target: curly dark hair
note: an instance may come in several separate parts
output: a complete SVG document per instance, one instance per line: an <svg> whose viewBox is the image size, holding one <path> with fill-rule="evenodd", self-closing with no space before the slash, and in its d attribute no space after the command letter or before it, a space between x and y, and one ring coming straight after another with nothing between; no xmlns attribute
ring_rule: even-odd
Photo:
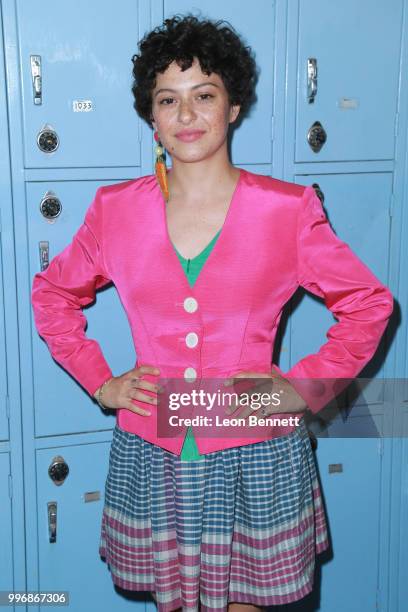
<svg viewBox="0 0 408 612"><path fill-rule="evenodd" d="M233 27L226 20L199 19L191 14L185 15L178 15L165 19L162 26L156 28L144 36L138 45L140 53L133 55L133 77L132 92L135 99L133 106L140 117L152 127L152 92L156 84L156 75L165 71L171 62L176 61L183 72L191 66L195 57L199 60L202 71L206 74L217 73L222 79L228 93L230 105L240 105L240 119L244 115L255 98L255 86L257 78L257 67L250 47L245 46Z"/></svg>

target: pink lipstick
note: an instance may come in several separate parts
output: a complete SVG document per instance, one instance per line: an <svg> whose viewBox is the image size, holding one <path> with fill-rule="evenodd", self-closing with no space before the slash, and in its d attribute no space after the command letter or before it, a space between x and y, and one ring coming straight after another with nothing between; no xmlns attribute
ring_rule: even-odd
<svg viewBox="0 0 408 612"><path fill-rule="evenodd" d="M180 140L184 142L192 142L200 138L205 132L201 130L182 130L176 134L176 137Z"/></svg>

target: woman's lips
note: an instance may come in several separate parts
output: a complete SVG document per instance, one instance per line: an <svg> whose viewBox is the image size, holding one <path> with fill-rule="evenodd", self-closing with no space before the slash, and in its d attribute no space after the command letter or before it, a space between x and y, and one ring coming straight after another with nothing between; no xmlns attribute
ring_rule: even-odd
<svg viewBox="0 0 408 612"><path fill-rule="evenodd" d="M181 132L175 135L180 140L184 142L191 142L197 140L206 132L197 130L198 131L185 132Z"/></svg>

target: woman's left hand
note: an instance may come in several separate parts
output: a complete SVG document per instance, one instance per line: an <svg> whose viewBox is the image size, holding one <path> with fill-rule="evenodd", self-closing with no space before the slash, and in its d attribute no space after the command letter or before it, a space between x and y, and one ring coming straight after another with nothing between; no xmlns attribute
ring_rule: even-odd
<svg viewBox="0 0 408 612"><path fill-rule="evenodd" d="M235 415L238 418L245 418L252 414L258 414L260 419L270 415L282 413L298 413L305 412L308 408L303 398L299 395L290 382L277 372L272 370L270 374L266 373L252 372L241 372L228 378L223 382L227 386L231 386L243 379L259 378L265 378L269 380L255 384L251 388L244 392L246 397L248 397L248 401L244 407L239 403L240 397L239 393L237 403L232 404L226 408L227 414L234 414L240 407L243 411ZM259 403L259 395L266 399L266 394L270 396L274 395L275 401L270 400L269 403L263 403L258 409L251 408L251 396L254 395L257 403ZM266 414L260 413L263 407ZM279 402L275 405L277 397Z"/></svg>

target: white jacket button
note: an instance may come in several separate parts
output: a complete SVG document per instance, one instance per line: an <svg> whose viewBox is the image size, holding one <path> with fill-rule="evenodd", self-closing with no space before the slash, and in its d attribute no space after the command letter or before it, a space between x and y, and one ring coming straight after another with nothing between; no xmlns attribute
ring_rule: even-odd
<svg viewBox="0 0 408 612"><path fill-rule="evenodd" d="M193 382L197 377L197 373L195 369L192 367L187 367L184 372L184 379L189 382Z"/></svg>
<svg viewBox="0 0 408 612"><path fill-rule="evenodd" d="M187 334L185 340L187 346L191 348L193 348L197 345L198 341L198 336L195 332L191 332Z"/></svg>
<svg viewBox="0 0 408 612"><path fill-rule="evenodd" d="M184 310L191 313L196 311L198 307L198 305L197 300L193 297L187 297L184 301Z"/></svg>

